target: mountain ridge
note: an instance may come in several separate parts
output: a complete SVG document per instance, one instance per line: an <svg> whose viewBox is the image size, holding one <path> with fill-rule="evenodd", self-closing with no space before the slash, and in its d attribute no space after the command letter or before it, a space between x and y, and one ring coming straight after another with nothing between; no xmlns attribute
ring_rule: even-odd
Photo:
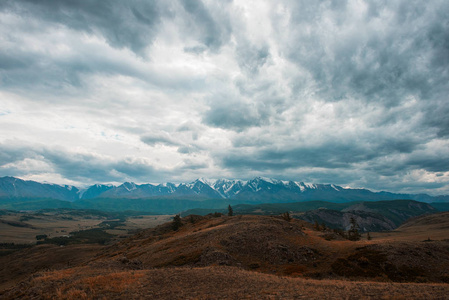
<svg viewBox="0 0 449 300"><path fill-rule="evenodd" d="M8 176L0 178L0 198L50 198L69 201L86 200L100 198L121 198L138 199L160 197L171 197L175 198L188 197L194 197L208 199L226 199L241 200L248 203L267 203L290 202L313 200L320 200L338 202L361 201L375 201L401 199L408 199L426 202L449 202L449 195L432 196L425 194L405 194L382 191L378 192L373 192L367 189L359 189L345 188L332 184L307 183L300 181L284 181L276 179L261 177L256 177L250 180L238 180L218 179L214 180L202 178L197 179L189 183L183 183L137 184L133 182L125 182L121 185L101 184L95 184L84 189L69 185L60 185L28 181Z"/></svg>

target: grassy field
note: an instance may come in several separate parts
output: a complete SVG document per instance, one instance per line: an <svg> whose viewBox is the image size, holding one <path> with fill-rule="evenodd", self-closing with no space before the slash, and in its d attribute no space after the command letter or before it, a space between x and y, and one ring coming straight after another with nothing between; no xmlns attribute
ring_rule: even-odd
<svg viewBox="0 0 449 300"><path fill-rule="evenodd" d="M397 242L402 241L407 242L416 242L430 240L449 240L449 213L444 212L442 213L434 214L410 219L394 231L384 232L378 232L370 234L374 241L382 243L383 242Z"/></svg>
<svg viewBox="0 0 449 300"><path fill-rule="evenodd" d="M89 211L69 210L47 210L49 211L31 212L25 212L7 211L0 215L0 243L9 243L22 244L37 243L36 236L41 235L45 235L50 238L68 236L72 232L87 230L97 228L104 228L107 232L119 237L126 237L138 230L153 227L168 221L173 216L165 215L145 215L117 216L113 215L109 216L105 213ZM100 225L114 221L119 221L123 224L111 230L107 230L108 228Z"/></svg>

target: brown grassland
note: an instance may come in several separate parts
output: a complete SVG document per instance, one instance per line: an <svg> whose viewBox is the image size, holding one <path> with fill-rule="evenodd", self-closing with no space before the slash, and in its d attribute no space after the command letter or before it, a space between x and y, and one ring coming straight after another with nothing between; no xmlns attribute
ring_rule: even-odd
<svg viewBox="0 0 449 300"><path fill-rule="evenodd" d="M6 299L30 298L35 299L138 299L143 298L166 299L381 299L446 299L449 294L449 241L448 236L449 212L412 219L393 232L383 233L371 233L372 240L348 241L330 232L316 231L310 223L297 220L287 221L277 217L260 216L208 217L193 216L183 218L183 226L175 232L169 223L141 231L135 235L107 246L91 245L71 245L64 247L44 245L22 250L0 258L3 267L0 273L0 297Z"/></svg>
<svg viewBox="0 0 449 300"><path fill-rule="evenodd" d="M50 237L54 237L68 235L70 232L75 231L97 228L99 224L107 220L107 218L94 215L74 215L69 212L48 211L40 213L20 212L10 212L4 215L0 215L0 243L36 243L36 235L40 235L44 234ZM129 217L124 222L124 226L121 226L111 233L115 235L127 235L128 231L133 231L153 227L168 221L173 216L165 215L141 215L143 216Z"/></svg>

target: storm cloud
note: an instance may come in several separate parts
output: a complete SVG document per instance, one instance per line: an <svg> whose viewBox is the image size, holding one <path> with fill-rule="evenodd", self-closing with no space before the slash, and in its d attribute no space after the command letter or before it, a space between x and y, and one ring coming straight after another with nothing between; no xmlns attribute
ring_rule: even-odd
<svg viewBox="0 0 449 300"><path fill-rule="evenodd" d="M447 116L449 112L449 3L445 1L291 1L158 1L60 1L4 0L0 5L0 174L42 181L83 185L99 182L135 182L188 181L197 177L249 179L253 175L399 192L423 192L433 194L449 194L449 125Z"/></svg>

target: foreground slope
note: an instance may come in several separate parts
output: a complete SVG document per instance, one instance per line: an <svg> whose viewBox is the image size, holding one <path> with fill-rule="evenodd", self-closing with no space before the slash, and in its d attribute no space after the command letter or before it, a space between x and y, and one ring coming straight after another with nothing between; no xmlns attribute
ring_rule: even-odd
<svg viewBox="0 0 449 300"><path fill-rule="evenodd" d="M365 298L443 299L449 292L449 241L445 239L427 241L407 240L387 240L377 233L372 234L373 240L347 241L330 231L316 231L311 224L300 220L287 221L279 217L242 215L230 217L217 214L203 217L194 215L183 218L183 225L178 231L173 231L170 223L146 230L120 242L97 250L87 263L84 258L80 263L56 270L36 272L26 280L0 295L4 299L23 298L65 298L69 299L90 298L140 298L145 297L166 299L187 298L205 299L228 298L307 298L311 299L334 298L358 299ZM36 252L26 250L31 254Z"/></svg>
<svg viewBox="0 0 449 300"><path fill-rule="evenodd" d="M308 280L300 278L289 278L247 271L231 267L180 268L141 270L125 270L95 269L84 267L80 267L62 271L44 272L37 275L17 288L6 293L2 297L6 299L102 299L240 299L392 299L445 299L449 293L449 284L412 284L360 282L354 282L331 280Z"/></svg>

